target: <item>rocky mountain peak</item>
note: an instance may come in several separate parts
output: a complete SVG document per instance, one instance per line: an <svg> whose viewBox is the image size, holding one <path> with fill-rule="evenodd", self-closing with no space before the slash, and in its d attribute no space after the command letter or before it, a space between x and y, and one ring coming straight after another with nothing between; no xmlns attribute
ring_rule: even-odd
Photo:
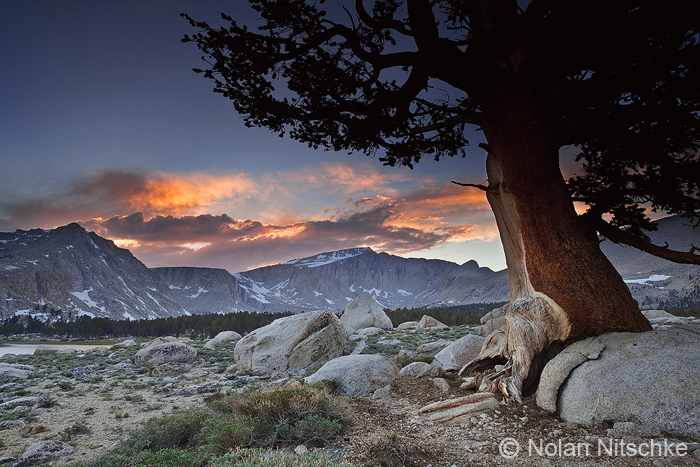
<svg viewBox="0 0 700 467"><path fill-rule="evenodd" d="M291 260L283 264L292 265L298 267L317 267L326 265L358 256L368 253L375 253L370 247L362 247L358 248L347 249L330 252L326 252L306 258Z"/></svg>
<svg viewBox="0 0 700 467"><path fill-rule="evenodd" d="M160 276L135 258L128 250L116 247L112 241L103 238L75 223L51 230L32 229L28 231L18 230L13 233L0 235L0 320L16 315L30 315L44 319L55 319L60 316L70 319L80 316L107 317L114 319L138 319L180 315L186 312L174 299Z"/></svg>

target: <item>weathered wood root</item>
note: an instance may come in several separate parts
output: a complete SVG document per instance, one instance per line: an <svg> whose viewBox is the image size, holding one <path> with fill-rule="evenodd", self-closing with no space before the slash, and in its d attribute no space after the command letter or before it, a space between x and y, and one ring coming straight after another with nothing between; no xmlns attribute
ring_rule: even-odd
<svg viewBox="0 0 700 467"><path fill-rule="evenodd" d="M477 393L470 396L434 403L420 409L418 413L431 413L430 418L433 422L442 423L449 422L455 419L472 413L495 409L500 405L493 393Z"/></svg>
<svg viewBox="0 0 700 467"><path fill-rule="evenodd" d="M466 377L468 378L463 378L463 382L460 386L461 389L473 389L478 387L479 383L479 378L477 377Z"/></svg>
<svg viewBox="0 0 700 467"><path fill-rule="evenodd" d="M482 401L494 397L493 393L477 393L475 394L453 399L449 399L445 401L439 401L425 406L418 410L418 413L428 413L447 409Z"/></svg>
<svg viewBox="0 0 700 467"><path fill-rule="evenodd" d="M523 384L529 376L537 377L529 374L534 360L554 343L563 341L568 335L569 323L561 308L545 297L536 297L518 300L510 306L501 327L490 334L483 345L480 355L462 368L458 374L464 375L479 371L497 364L505 364L504 368L494 373L484 375L478 391L504 395L504 403L512 401L522 403Z"/></svg>

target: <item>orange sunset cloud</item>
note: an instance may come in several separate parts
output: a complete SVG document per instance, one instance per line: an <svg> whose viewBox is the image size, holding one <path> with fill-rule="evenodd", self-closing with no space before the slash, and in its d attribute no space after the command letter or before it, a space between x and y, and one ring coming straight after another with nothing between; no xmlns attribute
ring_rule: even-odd
<svg viewBox="0 0 700 467"><path fill-rule="evenodd" d="M47 218L56 225L63 225L81 218L83 226L131 251L149 266L169 265L222 267L234 272L325 251L362 246L394 254L423 252L445 245L474 240L490 242L497 238L497 232L488 203L482 191L434 181L407 177L406 173L385 177L369 164L355 167L329 163L296 171L266 173L255 179L243 173L209 173L200 171L187 173L106 171L87 174L57 195L14 205L5 204L2 209L12 218L29 222L31 226L44 226Z"/></svg>
<svg viewBox="0 0 700 467"><path fill-rule="evenodd" d="M199 172L187 174L177 174L159 173L155 177L147 179L139 192L131 194L125 198L124 202L134 210L152 213L168 213L172 214L185 213L193 213L200 209L206 210L211 206L224 200L246 198L257 191L257 184L245 176L239 174L221 175L215 175Z"/></svg>

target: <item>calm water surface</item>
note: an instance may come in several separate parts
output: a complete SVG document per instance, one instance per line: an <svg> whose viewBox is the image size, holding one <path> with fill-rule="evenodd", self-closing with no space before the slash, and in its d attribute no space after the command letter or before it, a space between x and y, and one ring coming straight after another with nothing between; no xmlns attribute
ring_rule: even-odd
<svg viewBox="0 0 700 467"><path fill-rule="evenodd" d="M4 343L0 343L0 356L7 354L24 355L33 354L37 347L50 348L59 350L64 349L74 349L80 351L86 351L102 347L106 349L110 345L95 345L73 344L62 344L58 345L50 344L24 344Z"/></svg>

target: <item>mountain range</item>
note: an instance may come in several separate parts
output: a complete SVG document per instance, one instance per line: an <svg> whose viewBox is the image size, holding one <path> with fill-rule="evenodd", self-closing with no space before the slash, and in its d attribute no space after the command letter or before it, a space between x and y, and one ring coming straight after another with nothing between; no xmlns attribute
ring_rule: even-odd
<svg viewBox="0 0 700 467"><path fill-rule="evenodd" d="M385 308L429 308L476 303L500 302L508 300L507 270L495 272L472 261L461 264L440 260L404 258L363 248L335 251L233 274L223 269L188 267L169 267L149 269L128 251L76 224L49 230L18 230L13 233L0 233L0 320L21 314L48 319L53 315L66 314L71 318L83 315L121 319L144 319L185 315L245 311L265 312L328 309L339 312L361 292L369 292ZM645 308L687 306L700 300L700 266L675 264L604 240L600 246L627 282L635 298ZM657 243L668 242L671 248L687 249L691 243L700 244L700 229L692 229L684 219L666 218L658 222L659 229L649 235Z"/></svg>
<svg viewBox="0 0 700 467"><path fill-rule="evenodd" d="M461 265L443 260L409 259L375 252L369 248L357 248L326 253L230 275L224 270L197 268L156 268L168 285L174 297L184 308L193 313L241 311L299 311L321 309L341 311L362 292L370 292L383 307L394 309L405 307L411 308L449 306L462 304L506 301L508 296L507 271L495 272L488 268L479 267L474 260Z"/></svg>
<svg viewBox="0 0 700 467"><path fill-rule="evenodd" d="M604 240L601 244L601 249L611 261L630 289L633 296L643 309L662 308L700 308L700 266L674 263L642 252L634 248L616 244ZM667 244L670 249L689 252L691 245L700 246L700 227L695 228L688 218L668 217L656 221L658 227L656 231L645 232L653 243L657 245Z"/></svg>
<svg viewBox="0 0 700 467"><path fill-rule="evenodd" d="M50 314L52 309L69 313L72 317L85 315L123 319L144 319L187 314L181 305L176 301L158 273L148 268L134 257L128 250L116 247L113 242L86 230L76 223L50 230L18 230L13 233L0 233L0 319L6 319L16 314Z"/></svg>

